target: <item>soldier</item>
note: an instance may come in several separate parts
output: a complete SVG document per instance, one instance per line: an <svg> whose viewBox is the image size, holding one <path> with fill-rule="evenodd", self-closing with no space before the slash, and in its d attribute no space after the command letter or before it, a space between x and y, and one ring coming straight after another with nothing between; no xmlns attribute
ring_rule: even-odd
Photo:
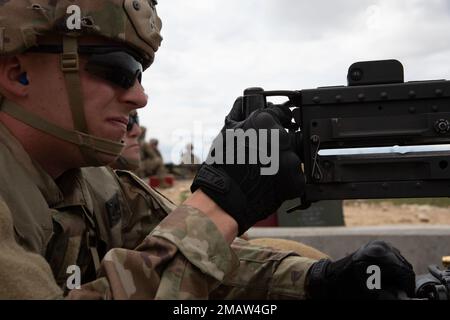
<svg viewBox="0 0 450 320"><path fill-rule="evenodd" d="M157 175L157 176L162 178L166 172L161 154L157 148L158 143L156 139L151 139L149 143L143 142L141 145L141 163L140 168L138 172L138 177L145 178L151 176Z"/></svg>
<svg viewBox="0 0 450 320"><path fill-rule="evenodd" d="M131 173L102 167L114 161L122 151L129 113L146 105L147 98L140 83L142 71L149 67L160 44L161 22L156 14L155 1L137 0L80 0L40 1L14 0L0 3L0 87L1 91L0 134L0 232L0 298L57 298L122 299L291 298L376 297L390 289L412 292L414 288L414 272L397 250L382 242L375 242L336 262L301 257L289 251L278 251L251 245L235 237L272 212L285 200L301 193L302 179L296 156L283 142L280 157L282 171L275 175L261 177L252 165L203 165L192 186L193 193L178 209ZM247 119L240 114L239 100L226 119L226 129L243 128L276 127L282 117L277 108L253 114ZM375 292L365 289L367 264L378 264L383 271L382 290ZM70 12L76 4L81 10L81 28L72 28ZM70 282L68 271L79 269L82 287L78 290L76 282Z"/></svg>
<svg viewBox="0 0 450 320"><path fill-rule="evenodd" d="M124 148L119 157L110 166L114 169L124 170L128 170L132 171L137 170L140 166L141 158L140 149L139 138L142 134L142 130L139 124L139 119L138 115L136 111L132 111L129 117L129 121L127 127L127 132L124 138Z"/></svg>

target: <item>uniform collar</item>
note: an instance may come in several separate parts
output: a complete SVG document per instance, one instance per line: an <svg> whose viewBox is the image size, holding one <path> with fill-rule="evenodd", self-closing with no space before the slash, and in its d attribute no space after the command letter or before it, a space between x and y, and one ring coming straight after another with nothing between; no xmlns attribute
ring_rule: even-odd
<svg viewBox="0 0 450 320"><path fill-rule="evenodd" d="M83 177L81 169L74 169L66 172L56 180L56 182L60 189L64 197L62 202L61 202L54 207L58 209L66 207L83 206L91 212L93 211L93 201L90 194L86 181Z"/></svg>
<svg viewBox="0 0 450 320"><path fill-rule="evenodd" d="M21 164L40 191L51 208L59 208L83 205L92 210L92 201L89 194L86 183L82 176L80 169L73 169L65 173L55 181L37 162L32 159L19 142L8 129L4 124L0 122L0 142L6 146L17 160Z"/></svg>
<svg viewBox="0 0 450 320"><path fill-rule="evenodd" d="M0 122L0 142L4 144L9 149L12 154L23 167L26 171L31 179L39 189L49 205L51 207L63 201L63 194L51 176L45 172L39 164L35 161L33 161L20 143L13 135L4 124Z"/></svg>

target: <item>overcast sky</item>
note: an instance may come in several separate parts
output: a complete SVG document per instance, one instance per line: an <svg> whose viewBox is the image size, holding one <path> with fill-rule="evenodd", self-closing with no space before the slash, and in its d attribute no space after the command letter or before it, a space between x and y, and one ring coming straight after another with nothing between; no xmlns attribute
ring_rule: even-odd
<svg viewBox="0 0 450 320"><path fill-rule="evenodd" d="M284 89L291 90L312 88L329 85L345 85L347 69L352 62L395 58L402 62L405 69L405 80L450 79L450 0L444 0L268 0L159 0L158 12L163 22L163 41L154 63L144 75L144 86L149 96L149 106L140 112L141 121L148 129L147 138L157 137L166 162L177 161L185 143L193 139L197 153L205 155L212 139L222 127L223 120L236 98L248 87L258 86L269 90Z"/></svg>

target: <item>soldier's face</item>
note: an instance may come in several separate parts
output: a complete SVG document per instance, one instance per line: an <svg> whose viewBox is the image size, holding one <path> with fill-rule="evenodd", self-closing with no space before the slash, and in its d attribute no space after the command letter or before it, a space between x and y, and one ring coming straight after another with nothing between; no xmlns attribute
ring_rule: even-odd
<svg viewBox="0 0 450 320"><path fill-rule="evenodd" d="M118 141L125 137L127 130L127 126L130 112L143 107L147 104L147 97L141 84L137 80L132 87L128 89L124 89L98 77L93 76L85 71L81 73L81 77L84 99L85 114L87 119L88 127L90 133L96 136Z"/></svg>
<svg viewBox="0 0 450 320"><path fill-rule="evenodd" d="M138 139L139 137L142 133L142 131L139 125L135 124L134 124L131 130L127 132L127 133L124 139L125 147L122 153L122 156L127 159L135 160L136 161L140 160L140 147Z"/></svg>
<svg viewBox="0 0 450 320"><path fill-rule="evenodd" d="M144 107L147 103L147 97L141 84L137 81L127 90L96 76L92 75L83 69L88 60L82 57L80 64L80 73L81 86L84 104L84 110L88 128L90 134L102 138L119 142L124 139L126 133L129 113L134 110ZM29 82L28 89L28 98L33 104L33 111L49 121L65 128L72 129L73 125L68 96L68 90L65 83L64 76L60 68L60 58L58 54L39 54L33 53L25 56L28 62L26 68ZM102 153L99 158L106 164L116 160L111 156Z"/></svg>

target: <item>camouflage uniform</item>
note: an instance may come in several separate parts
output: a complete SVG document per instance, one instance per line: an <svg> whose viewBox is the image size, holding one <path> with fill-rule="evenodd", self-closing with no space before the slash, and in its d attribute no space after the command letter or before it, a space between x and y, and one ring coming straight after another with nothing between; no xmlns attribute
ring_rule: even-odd
<svg viewBox="0 0 450 320"><path fill-rule="evenodd" d="M315 260L296 256L293 252L272 250L267 248L249 245L246 241L237 239L230 248L212 222L197 209L182 205L166 216L174 207L169 201L127 171L117 171L117 175L107 168L87 168L68 172L55 181L34 163L20 145L4 126L0 124L0 194L6 204L0 207L1 236L0 241L0 298L52 298L64 295L68 265L79 265L82 272L83 289L70 291L69 298L158 299L255 298L304 298L304 280L307 269ZM97 254L100 261L98 276L95 271Z"/></svg>
<svg viewBox="0 0 450 320"><path fill-rule="evenodd" d="M98 299L170 299L243 298L303 298L306 272L315 260L297 256L291 252L282 252L251 245L239 239L230 247L210 219L197 209L183 205L175 209L171 203L130 173L99 167L71 170L54 180L31 158L7 128L0 122L0 242L0 298L56 298L60 297ZM64 28L67 6L80 5L83 9L83 33L105 37L131 46L142 54L145 68L151 63L161 40L159 33L161 23L154 8L155 1L137 0L50 0L0 1L0 52L2 56L23 52L37 43L37 36L55 31L63 34L64 48L62 68L70 94L69 101L74 107L74 130L68 130L35 117L23 116L26 111L5 98L1 102L1 110L32 127L79 146L88 163L94 163L96 151L118 155L123 147L120 143L99 139L87 133L83 119L83 101L77 93L80 89L75 60L77 42L74 34L66 35ZM82 290L66 290L67 269L71 265L79 265L81 272Z"/></svg>
<svg viewBox="0 0 450 320"><path fill-rule="evenodd" d="M144 142L141 147L141 163L140 168L138 171L138 176L143 178L155 175L162 177L167 173L163 161L162 156L158 149L152 146L148 143Z"/></svg>

